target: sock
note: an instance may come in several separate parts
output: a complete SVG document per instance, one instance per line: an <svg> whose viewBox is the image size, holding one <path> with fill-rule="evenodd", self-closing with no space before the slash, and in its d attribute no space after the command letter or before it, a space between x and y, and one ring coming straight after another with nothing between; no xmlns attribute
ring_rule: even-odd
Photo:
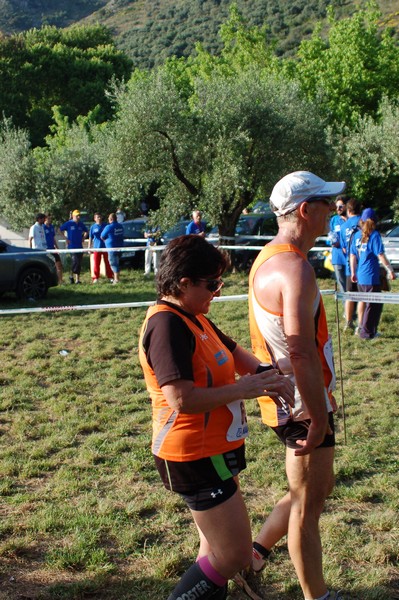
<svg viewBox="0 0 399 600"><path fill-rule="evenodd" d="M185 572L167 600L179 600L185 593L187 596L191 595L199 600L205 600L211 598L215 600L223 600L223 593L220 597L214 594L219 591L223 592L228 580L218 573L211 565L207 556L201 558Z"/></svg>
<svg viewBox="0 0 399 600"><path fill-rule="evenodd" d="M270 551L257 542L255 541L253 544L252 568L254 572L260 572L264 568L265 564L265 559L270 555Z"/></svg>

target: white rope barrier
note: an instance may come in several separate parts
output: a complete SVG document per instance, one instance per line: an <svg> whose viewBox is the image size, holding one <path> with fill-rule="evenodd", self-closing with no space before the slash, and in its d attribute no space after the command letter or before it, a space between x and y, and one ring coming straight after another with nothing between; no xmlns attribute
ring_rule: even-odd
<svg viewBox="0 0 399 600"><path fill-rule="evenodd" d="M392 293L390 292L386 293L364 292L337 292L337 299L342 299L351 301L356 302L377 303L388 304L399 304L399 293Z"/></svg>
<svg viewBox="0 0 399 600"><path fill-rule="evenodd" d="M34 249L36 254L87 254L99 252L103 253L118 252L145 251L148 246L144 245L139 246L127 246L112 248L88 248L70 249L66 248L52 249ZM263 246L237 245L226 245L222 244L217 246L219 249L232 250L241 250L260 251ZM7 252L7 256L26 255L32 256L32 249L28 250L23 250L16 252ZM310 252L330 250L325 246L315 246L308 251ZM152 251L161 252L165 249L166 245L159 245L157 246L151 246Z"/></svg>
<svg viewBox="0 0 399 600"><path fill-rule="evenodd" d="M138 308L147 307L155 304L156 300L152 300L150 301L117 303L108 303L81 305L68 305L37 307L29 307L14 309L0 309L0 315L10 315L21 314L59 312L86 310L111 309L124 308ZM240 295L236 295L215 297L212 302L223 302L242 301L248 299L248 294L242 294ZM324 290L320 293L324 295L334 295L336 290Z"/></svg>

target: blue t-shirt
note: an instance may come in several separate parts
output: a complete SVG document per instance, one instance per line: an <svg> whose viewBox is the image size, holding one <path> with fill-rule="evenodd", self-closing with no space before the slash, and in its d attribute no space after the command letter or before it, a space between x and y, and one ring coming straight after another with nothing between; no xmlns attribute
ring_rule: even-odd
<svg viewBox="0 0 399 600"><path fill-rule="evenodd" d="M346 221L341 216L337 214L332 217L330 221L330 231L329 242L332 246L332 257L331 261L333 265L346 265L346 259L341 247L341 241L340 237L341 227Z"/></svg>
<svg viewBox="0 0 399 600"><path fill-rule="evenodd" d="M104 248L105 244L103 240L101 239L101 235L106 226L104 222L100 224L95 223L90 227L89 237L92 243L92 247L95 248Z"/></svg>
<svg viewBox="0 0 399 600"><path fill-rule="evenodd" d="M55 247L55 242L54 244L55 236L55 228L52 224L48 225L44 224L43 226L46 240L46 244L48 249L54 249Z"/></svg>
<svg viewBox="0 0 399 600"><path fill-rule="evenodd" d="M346 275L349 276L351 275L349 258L350 258L349 244L352 234L357 231L359 221L361 217L357 215L349 218L341 225L340 236L340 240L341 248L346 251L344 252L346 268Z"/></svg>
<svg viewBox="0 0 399 600"><path fill-rule="evenodd" d="M158 226L154 227L146 230L147 235L150 234L154 234L154 236L150 235L147 239L146 245L149 246L156 244L159 242L159 235L156 235L160 230Z"/></svg>
<svg viewBox="0 0 399 600"><path fill-rule="evenodd" d="M196 222L192 221L187 225L186 230L186 235L195 234L199 234L205 231L205 226L203 222L200 222L198 225Z"/></svg>
<svg viewBox="0 0 399 600"><path fill-rule="evenodd" d="M113 222L107 225L106 225L101 235L101 236L105 242L105 246L108 248L112 248L123 247L124 243L124 232L123 225L117 222Z"/></svg>
<svg viewBox="0 0 399 600"><path fill-rule="evenodd" d="M69 242L68 247L70 249L78 249L83 247L82 242L83 234L88 232L87 228L84 223L80 221L78 222L71 219L60 226L60 231L66 231Z"/></svg>
<svg viewBox="0 0 399 600"><path fill-rule="evenodd" d="M350 251L350 253L356 256L357 260L357 269L356 273L358 282L361 285L376 285L380 284L380 266L378 256L384 252L384 247L381 236L378 231L374 230L371 234L367 242L363 243L361 242L362 232L358 231L353 235Z"/></svg>

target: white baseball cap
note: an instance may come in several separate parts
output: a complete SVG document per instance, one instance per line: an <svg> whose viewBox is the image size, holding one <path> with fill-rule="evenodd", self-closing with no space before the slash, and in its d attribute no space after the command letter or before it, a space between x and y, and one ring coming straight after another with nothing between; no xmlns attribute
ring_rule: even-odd
<svg viewBox="0 0 399 600"><path fill-rule="evenodd" d="M276 216L285 215L295 210L300 204L313 197L335 196L343 192L346 186L346 182L327 182L310 172L306 171L297 171L284 176L274 187L270 199L271 207Z"/></svg>

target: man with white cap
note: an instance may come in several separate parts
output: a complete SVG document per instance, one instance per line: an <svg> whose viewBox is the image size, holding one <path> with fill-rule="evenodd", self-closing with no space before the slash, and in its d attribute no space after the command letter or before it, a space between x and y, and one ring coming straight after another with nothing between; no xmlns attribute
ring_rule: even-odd
<svg viewBox="0 0 399 600"><path fill-rule="evenodd" d="M286 447L286 471L290 490L276 505L255 540L252 568L256 571L264 566L266 556L277 541L288 533L288 547L306 600L342 600L341 593L328 591L323 575L319 519L326 499L333 487L333 459L335 442L333 416L334 399L332 395L335 381L331 339L328 333L325 312L313 269L306 258L317 237L327 232L335 197L345 189L345 182L327 182L308 171L298 171L285 176L275 185L270 200L271 207L277 217L279 231L275 238L261 250L251 270L249 281L249 308L251 340L254 353L266 365L271 364L295 383L295 406L278 408L268 397L258 398L263 422L272 428Z"/></svg>

